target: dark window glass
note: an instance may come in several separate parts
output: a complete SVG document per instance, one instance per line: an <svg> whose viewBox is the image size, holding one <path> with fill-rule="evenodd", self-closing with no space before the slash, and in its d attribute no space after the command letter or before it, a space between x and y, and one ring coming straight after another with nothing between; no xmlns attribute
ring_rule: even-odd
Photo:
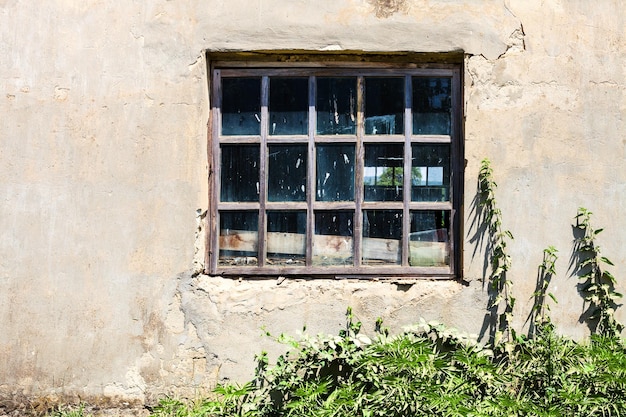
<svg viewBox="0 0 626 417"><path fill-rule="evenodd" d="M403 170L404 162L403 145L395 144L390 144L386 145L365 145L364 182L365 201L402 201L403 197Z"/></svg>
<svg viewBox="0 0 626 417"><path fill-rule="evenodd" d="M220 197L221 201L228 202L245 202L258 201L259 189L259 145L223 145L221 148L221 168Z"/></svg>
<svg viewBox="0 0 626 417"><path fill-rule="evenodd" d="M306 211L268 211L267 216L267 265L274 265L301 266L305 265L306 243Z"/></svg>
<svg viewBox="0 0 626 417"><path fill-rule="evenodd" d="M350 201L354 199L354 178L355 156L355 149L354 145L318 145L316 151L316 180L317 184L316 191L316 201Z"/></svg>
<svg viewBox="0 0 626 417"><path fill-rule="evenodd" d="M260 135L261 109L260 96L261 92L261 78L222 78L222 105L221 109L222 117L222 135Z"/></svg>
<svg viewBox="0 0 626 417"><path fill-rule="evenodd" d="M413 134L419 135L430 134L449 135L451 131L451 79L438 77L415 77L412 81L413 88L412 95L413 127Z"/></svg>
<svg viewBox="0 0 626 417"><path fill-rule="evenodd" d="M313 238L313 264L323 266L336 265L349 266L353 266L353 212L342 211L315 212L315 232Z"/></svg>
<svg viewBox="0 0 626 417"><path fill-rule="evenodd" d="M401 263L402 214L402 211L396 210L367 210L363 212L363 240L362 244L363 254L363 264L368 265L397 265Z"/></svg>
<svg viewBox="0 0 626 417"><path fill-rule="evenodd" d="M307 145L270 145L269 150L268 201L306 201L307 168Z"/></svg>
<svg viewBox="0 0 626 417"><path fill-rule="evenodd" d="M316 133L321 135L340 134L355 134L356 130L356 78L352 77L348 78L317 78L317 97L316 101L317 119L317 124Z"/></svg>
<svg viewBox="0 0 626 417"><path fill-rule="evenodd" d="M230 266L248 265L253 266L258 264L258 212L254 211L250 211L234 212L227 211L225 212L220 212L219 253L219 265Z"/></svg>
<svg viewBox="0 0 626 417"><path fill-rule="evenodd" d="M450 227L450 211L436 210L438 211L415 211L411 212L410 223L410 239L409 246L410 250L409 257L409 262L411 266L450 266L450 247L449 243Z"/></svg>
<svg viewBox="0 0 626 417"><path fill-rule="evenodd" d="M381 135L404 134L404 78L365 78L365 134L370 135Z"/></svg>
<svg viewBox="0 0 626 417"><path fill-rule="evenodd" d="M411 197L413 201L449 201L450 187L450 145L428 145L420 144L412 146Z"/></svg>
<svg viewBox="0 0 626 417"><path fill-rule="evenodd" d="M269 135L308 135L308 78L270 78L269 113Z"/></svg>

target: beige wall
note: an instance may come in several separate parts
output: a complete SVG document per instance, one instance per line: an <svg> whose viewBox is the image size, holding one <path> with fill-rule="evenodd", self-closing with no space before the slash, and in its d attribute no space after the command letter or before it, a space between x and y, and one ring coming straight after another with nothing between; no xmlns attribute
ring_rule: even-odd
<svg viewBox="0 0 626 417"><path fill-rule="evenodd" d="M568 266L573 240L571 225L579 205L594 210L596 225L608 229L600 238L603 252L616 263L615 276L626 261L624 245L626 172L622 167L625 155L626 17L620 1L458 0L247 0L45 1L0 0L0 320L0 397L78 396L82 398L147 401L166 392L192 392L221 378L240 380L251 375L254 354L274 344L260 337L262 325L273 333L294 332L305 324L312 333L337 331L349 304L370 331L375 317L382 316L393 329L423 318L435 319L476 334L481 330L487 300L482 283L484 255L472 240L472 207L480 159L488 156L493 162L505 225L516 236L510 247L520 328L527 315L543 248L554 244L561 251L552 291L560 301L552 310L561 330L578 337L586 336L586 328L577 321L583 307ZM198 231L197 211L207 209L206 126L208 114L206 52L243 50L465 52L465 137L466 159L464 283L451 282L237 281L193 275L201 258L202 231Z"/></svg>

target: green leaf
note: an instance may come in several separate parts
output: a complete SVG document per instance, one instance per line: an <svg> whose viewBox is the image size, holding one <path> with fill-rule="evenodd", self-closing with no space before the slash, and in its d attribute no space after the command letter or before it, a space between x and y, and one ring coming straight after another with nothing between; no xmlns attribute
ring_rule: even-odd
<svg viewBox="0 0 626 417"><path fill-rule="evenodd" d="M601 261L609 265L614 266L614 264L607 258L603 256L599 259L601 259Z"/></svg>

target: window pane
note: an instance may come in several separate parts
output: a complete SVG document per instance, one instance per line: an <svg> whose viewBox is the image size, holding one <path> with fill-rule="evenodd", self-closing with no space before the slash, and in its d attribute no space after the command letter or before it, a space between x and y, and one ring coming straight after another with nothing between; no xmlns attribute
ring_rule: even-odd
<svg viewBox="0 0 626 417"><path fill-rule="evenodd" d="M271 145L269 149L268 201L306 201L307 163L307 145Z"/></svg>
<svg viewBox="0 0 626 417"><path fill-rule="evenodd" d="M450 266L449 228L450 229L450 211L415 211L411 212L410 223L410 231L411 229L409 248L410 246L409 262L411 266Z"/></svg>
<svg viewBox="0 0 626 417"><path fill-rule="evenodd" d="M318 145L316 151L316 161L317 167L316 172L317 182L316 197L317 201L350 201L354 199L354 183L355 149L354 145Z"/></svg>
<svg viewBox="0 0 626 417"><path fill-rule="evenodd" d="M220 200L226 202L234 202L239 201L243 202L258 201L259 189L259 145L223 145L221 149L221 167Z"/></svg>
<svg viewBox="0 0 626 417"><path fill-rule="evenodd" d="M365 134L377 135L404 134L404 78L366 78L365 83Z"/></svg>
<svg viewBox="0 0 626 417"><path fill-rule="evenodd" d="M269 129L269 135L308 135L308 78L270 78L269 114L270 118Z"/></svg>
<svg viewBox="0 0 626 417"><path fill-rule="evenodd" d="M283 265L290 266L305 265L306 243L306 211L283 212L271 211L267 213L267 265Z"/></svg>
<svg viewBox="0 0 626 417"><path fill-rule="evenodd" d="M419 135L430 134L434 134L449 135L451 131L451 82L450 78L428 77L422 77L418 78L413 78L413 93L412 97L413 115L413 134Z"/></svg>
<svg viewBox="0 0 626 417"><path fill-rule="evenodd" d="M366 201L402 201L403 197L403 166L404 162L403 145L395 145L365 145L364 178L364 193Z"/></svg>
<svg viewBox="0 0 626 417"><path fill-rule="evenodd" d="M402 214L400 210L366 210L363 215L363 264L368 265L397 265L401 263Z"/></svg>
<svg viewBox="0 0 626 417"><path fill-rule="evenodd" d="M356 78L351 77L349 78L317 78L317 98L316 102L317 114L317 134L323 135L338 134L355 134L356 130Z"/></svg>
<svg viewBox="0 0 626 417"><path fill-rule="evenodd" d="M260 119L261 115L260 106L261 78L222 78L222 135L260 135Z"/></svg>
<svg viewBox="0 0 626 417"><path fill-rule="evenodd" d="M219 253L219 265L225 266L232 265L249 265L253 266L258 264L257 254L258 250L258 212L247 211L245 212L220 212Z"/></svg>
<svg viewBox="0 0 626 417"><path fill-rule="evenodd" d="M315 233L313 239L313 264L322 266L329 265L334 265L353 266L353 212L339 211L332 212L316 212L315 217Z"/></svg>
<svg viewBox="0 0 626 417"><path fill-rule="evenodd" d="M450 183L450 145L412 145L412 158L411 197L412 201L449 201Z"/></svg>

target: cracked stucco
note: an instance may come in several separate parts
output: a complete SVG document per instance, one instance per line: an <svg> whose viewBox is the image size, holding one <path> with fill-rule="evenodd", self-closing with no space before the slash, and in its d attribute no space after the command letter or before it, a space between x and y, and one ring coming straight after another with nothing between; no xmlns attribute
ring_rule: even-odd
<svg viewBox="0 0 626 417"><path fill-rule="evenodd" d="M589 1L489 0L242 0L109 2L53 0L39 3L0 0L0 108L3 118L0 176L0 357L6 358L0 371L0 397L57 397L118 401L147 402L167 393L199 393L222 379L241 380L251 375L254 353L281 349L260 334L263 325L272 333L294 333L306 325L311 333L337 331L344 323L345 308L350 305L368 329L379 315L396 330L421 318L438 320L475 334L483 328L486 296L482 282L485 249L474 241L473 202L480 159L490 157L499 187L497 197L506 226L516 238L509 246L520 328L526 318L543 248L554 244L561 253L552 290L560 303L552 310L560 330L582 338L587 334L577 322L582 306L567 265L572 242L571 223L579 205L594 211L596 226L608 229L601 237L603 252L619 266L626 263L620 231L626 229L626 190L626 171L620 169L626 156L626 74L626 18L619 0ZM334 280L232 280L202 275L205 248L203 226L207 206L207 123L209 111L206 52L256 50L342 53L455 53L464 55L465 223L463 268L467 282L421 281L406 284Z"/></svg>

